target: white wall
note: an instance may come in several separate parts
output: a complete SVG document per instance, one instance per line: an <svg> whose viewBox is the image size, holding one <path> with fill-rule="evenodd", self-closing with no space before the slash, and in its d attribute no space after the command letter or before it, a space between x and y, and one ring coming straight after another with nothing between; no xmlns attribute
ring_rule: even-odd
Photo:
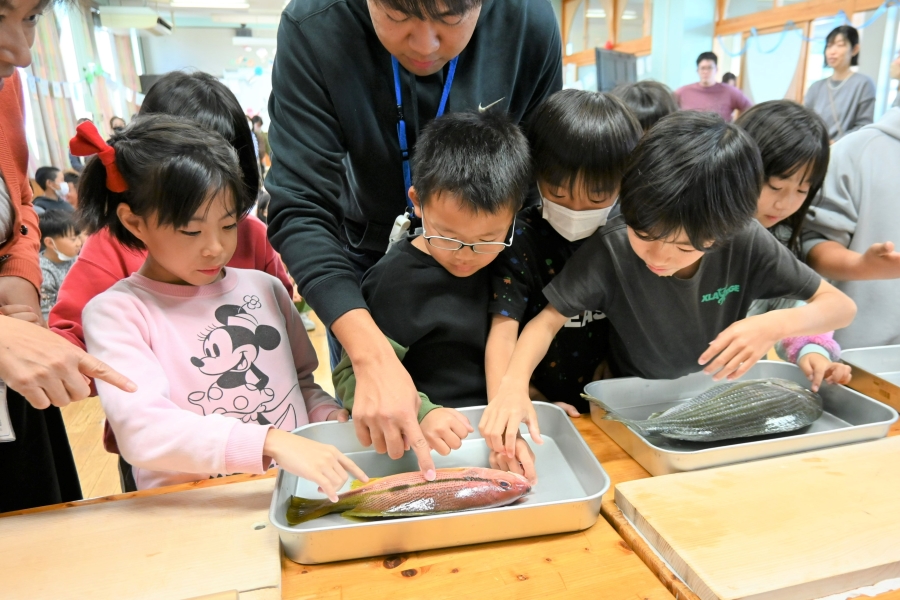
<svg viewBox="0 0 900 600"><path fill-rule="evenodd" d="M146 37L143 41L145 69L148 74L163 74L174 70L193 69L204 71L221 78L225 70L245 66L239 63L242 58L253 60L259 65L259 59L253 52L247 53L243 47L233 45L234 29L196 28L176 27L171 35L162 37ZM275 30L254 30L254 37L275 37Z"/></svg>

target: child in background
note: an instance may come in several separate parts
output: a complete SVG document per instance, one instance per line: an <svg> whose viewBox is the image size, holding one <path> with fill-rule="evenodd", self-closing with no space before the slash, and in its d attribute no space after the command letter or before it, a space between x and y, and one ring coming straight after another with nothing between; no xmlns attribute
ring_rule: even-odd
<svg viewBox="0 0 900 600"><path fill-rule="evenodd" d="M547 301L542 291L589 236L605 224L617 198L621 179L632 151L642 135L641 127L626 106L614 96L598 92L563 90L550 97L536 111L527 129L535 174L543 205L526 208L519 213L513 243L491 266L492 298L489 309L493 316L487 345L486 362L488 397L493 397L509 363L517 338L523 327L546 307ZM602 312L586 311L568 321L555 337L547 353L531 376L531 399L557 402L573 416L589 410L580 394L607 356L609 324Z"/></svg>
<svg viewBox="0 0 900 600"><path fill-rule="evenodd" d="M107 145L91 123L81 124L70 146L74 154L99 154L83 171L81 202L85 223L92 233L105 227L123 246L147 251L141 269L96 297L85 307L83 321L88 349L134 377L139 392L128 395L98 380L98 392L123 457L131 464L137 489L196 481L221 474L265 472L274 460L280 467L317 483L333 501L349 472L366 479L357 466L333 447L292 435L289 431L310 421L347 420L348 414L312 380L318 360L289 295L279 280L261 271L225 267L236 249L238 223L254 203L242 181L236 153L220 135L209 132L189 121L159 114L138 118Z"/></svg>
<svg viewBox="0 0 900 600"><path fill-rule="evenodd" d="M510 365L479 426L490 448L515 461L519 423L526 421L533 439L540 444L539 426L527 392L530 375L567 319L585 310L604 310L612 326L610 365L613 375L670 380L702 369L716 380L739 378L779 341L790 336L813 335L848 325L856 312L852 301L799 261L755 220L763 173L758 147L742 129L708 113L679 112L663 119L641 139L624 176L620 194L621 213L582 246L544 291L550 304L526 326L516 346ZM745 317L753 300L786 297L808 301L804 306Z"/></svg>
<svg viewBox="0 0 900 600"><path fill-rule="evenodd" d="M40 225L43 249L40 255L40 263L42 274L41 299L41 309L44 320L48 318L50 310L56 302L58 292L63 281L81 249L82 241L74 214L66 211L52 210L43 213L40 217Z"/></svg>
<svg viewBox="0 0 900 600"><path fill-rule="evenodd" d="M645 133L657 122L664 117L679 110L678 106L671 89L664 84L650 80L645 80L632 83L622 84L613 89L611 93L622 100L635 115Z"/></svg>
<svg viewBox="0 0 900 600"><path fill-rule="evenodd" d="M464 415L452 409L485 404L487 397L485 378L485 352L489 323L490 275L487 268L511 242L515 213L520 209L529 184L530 164L528 142L519 129L502 115L487 112L483 114L454 113L437 119L424 129L416 145L409 196L422 223L422 234L400 242L363 276L361 289L373 318L401 358L423 400L418 416L425 436L431 447L443 456L460 447L463 438L473 429ZM334 374L336 392L346 406L352 406L352 367L345 353Z"/></svg>
<svg viewBox="0 0 900 600"><path fill-rule="evenodd" d="M820 117L800 104L786 100L764 102L751 108L736 121L756 142L759 147L763 164L764 180L755 218L799 259L801 234L808 209L821 188L828 167L830 146L826 127ZM823 379L831 383L848 383L850 379L850 366L837 362L840 355L840 347L833 339L834 331L819 335L788 338L775 345L780 357L798 365L812 382L812 390L817 391ZM749 316L802 305L801 301L787 298L754 301L748 312Z"/></svg>

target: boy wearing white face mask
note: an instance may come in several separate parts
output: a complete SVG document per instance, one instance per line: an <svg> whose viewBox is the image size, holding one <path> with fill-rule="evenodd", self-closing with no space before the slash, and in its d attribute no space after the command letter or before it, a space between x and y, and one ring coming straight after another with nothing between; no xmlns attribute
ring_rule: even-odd
<svg viewBox="0 0 900 600"><path fill-rule="evenodd" d="M54 167L46 166L38 168L35 174L35 181L43 191L42 195L34 198L33 203L39 215L44 211L59 210L74 213L74 207L65 200L69 192L69 184L65 181L63 172Z"/></svg>
<svg viewBox="0 0 900 600"><path fill-rule="evenodd" d="M44 320L48 318L50 310L56 302L59 289L65 277L75 260L82 246L82 241L74 214L70 212L61 210L50 210L40 214L40 227L44 249L40 254L40 264L42 272L41 299L41 308Z"/></svg>
<svg viewBox="0 0 900 600"><path fill-rule="evenodd" d="M609 94L575 90L563 90L553 95L536 111L528 129L535 174L543 205L525 208L517 217L514 242L492 265L492 323L487 345L486 366L489 397L493 397L509 362L521 329L548 304L541 290L562 270L566 262L589 236L603 226L615 205L622 176L631 153L642 135L642 128L630 110L617 98ZM589 409L580 394L607 355L609 324L601 311L586 311L569 320L555 338L546 356L534 372L531 382L531 399L558 402L573 416Z"/></svg>

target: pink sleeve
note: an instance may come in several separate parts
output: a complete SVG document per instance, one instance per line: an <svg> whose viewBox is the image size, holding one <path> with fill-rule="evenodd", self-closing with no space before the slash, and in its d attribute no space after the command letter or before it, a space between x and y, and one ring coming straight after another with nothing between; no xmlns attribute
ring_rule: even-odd
<svg viewBox="0 0 900 600"><path fill-rule="evenodd" d="M749 109L753 106L753 102L738 88L734 88L734 108L742 112Z"/></svg>
<svg viewBox="0 0 900 600"><path fill-rule="evenodd" d="M788 361L796 364L800 353L807 345L814 344L820 346L826 350L831 356L831 360L835 361L839 360L841 353L840 345L833 339L834 331L812 336L802 336L785 338L780 342Z"/></svg>
<svg viewBox="0 0 900 600"><path fill-rule="evenodd" d="M299 313L291 300L277 285L275 291L283 315L285 319L285 325L290 342L296 368L299 385L306 405L309 422L317 422L324 421L331 412L341 407L335 399L324 391L314 380L313 373L318 366L318 362L315 351L303 324Z"/></svg>
<svg viewBox="0 0 900 600"><path fill-rule="evenodd" d="M263 222L253 215L248 215L245 219L256 249L254 268L270 274L282 282L290 298L293 298L293 283L285 269L281 259L272 246L267 237L267 227Z"/></svg>
<svg viewBox="0 0 900 600"><path fill-rule="evenodd" d="M138 391L131 394L98 380L97 387L103 408L116 436L121 455L134 466L155 471L171 471L202 474L263 473L266 467L263 457L263 445L269 427L215 414L202 416L180 407L170 399L170 386L167 371L156 354L181 356L180 349L149 346L154 324L146 319L147 309L128 293L112 291L90 302L84 310L83 321L88 351L137 383Z"/></svg>

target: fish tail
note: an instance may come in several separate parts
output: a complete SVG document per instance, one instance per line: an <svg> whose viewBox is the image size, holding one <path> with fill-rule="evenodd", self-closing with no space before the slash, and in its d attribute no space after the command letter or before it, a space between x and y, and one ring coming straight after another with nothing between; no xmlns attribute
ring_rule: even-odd
<svg viewBox="0 0 900 600"><path fill-rule="evenodd" d="M293 526L298 524L324 516L333 512L337 512L344 509L339 503L334 503L327 499L310 499L294 496L292 496L287 510L286 519L289 525Z"/></svg>
<svg viewBox="0 0 900 600"><path fill-rule="evenodd" d="M627 418L620 415L605 405L598 399L586 394L581 394L582 397L594 404L601 409L601 419L620 422L628 426L631 426L642 431L647 431L647 427L645 423Z"/></svg>

